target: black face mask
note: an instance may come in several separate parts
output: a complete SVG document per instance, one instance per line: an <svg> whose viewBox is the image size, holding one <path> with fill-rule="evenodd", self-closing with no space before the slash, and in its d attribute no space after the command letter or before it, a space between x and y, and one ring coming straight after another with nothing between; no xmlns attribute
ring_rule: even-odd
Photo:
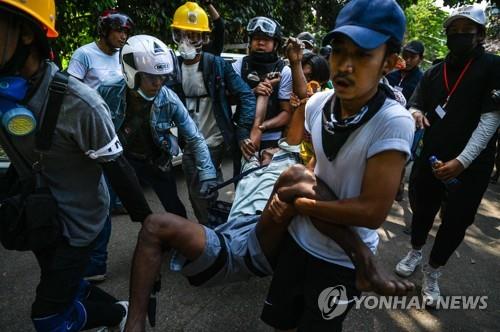
<svg viewBox="0 0 500 332"><path fill-rule="evenodd" d="M252 52L251 51L250 56L254 62L261 63L272 63L277 61L278 57L276 53L274 52Z"/></svg>
<svg viewBox="0 0 500 332"><path fill-rule="evenodd" d="M462 56L466 55L474 48L473 41L475 34L473 33L458 33L456 34L452 34L447 36L447 46L452 54L458 57L462 57Z"/></svg>

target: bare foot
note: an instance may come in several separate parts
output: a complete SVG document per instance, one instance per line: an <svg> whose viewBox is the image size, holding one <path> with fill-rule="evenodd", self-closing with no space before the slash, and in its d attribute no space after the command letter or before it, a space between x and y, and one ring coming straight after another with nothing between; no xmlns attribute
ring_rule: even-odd
<svg viewBox="0 0 500 332"><path fill-rule="evenodd" d="M365 248L367 252L357 257L353 257L356 262L356 286L359 291L372 291L380 295L405 295L415 289L415 285L413 283L406 280L400 280L389 274L388 274L375 263L373 255L369 249Z"/></svg>

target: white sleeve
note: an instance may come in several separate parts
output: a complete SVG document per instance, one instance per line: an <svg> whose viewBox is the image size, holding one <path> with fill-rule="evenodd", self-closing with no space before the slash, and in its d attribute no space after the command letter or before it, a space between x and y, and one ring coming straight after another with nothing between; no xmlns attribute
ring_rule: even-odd
<svg viewBox="0 0 500 332"><path fill-rule="evenodd" d="M281 79L279 83L278 99L283 100L289 100L292 92L293 87L292 84L292 78L291 71L290 67L286 66L285 66L281 72Z"/></svg>
<svg viewBox="0 0 500 332"><path fill-rule="evenodd" d="M367 153L367 159L375 155L385 151L392 150L400 151L406 155L408 159L411 155L411 146L413 141L415 126L413 118L408 113L406 109L394 101L395 106L386 110L378 128L376 133L373 138Z"/></svg>
<svg viewBox="0 0 500 332"><path fill-rule="evenodd" d="M84 79L89 69L90 63L89 65L89 60L85 52L81 49L77 49L70 60L67 70L69 74L79 79L80 81Z"/></svg>
<svg viewBox="0 0 500 332"><path fill-rule="evenodd" d="M490 112L482 114L478 125L471 136L467 144L464 149L456 159L466 168L475 160L484 149L487 145L489 141L494 134L498 128L500 124L500 111Z"/></svg>
<svg viewBox="0 0 500 332"><path fill-rule="evenodd" d="M241 70L242 62L242 58L239 59L232 63L232 66L235 72L241 77Z"/></svg>

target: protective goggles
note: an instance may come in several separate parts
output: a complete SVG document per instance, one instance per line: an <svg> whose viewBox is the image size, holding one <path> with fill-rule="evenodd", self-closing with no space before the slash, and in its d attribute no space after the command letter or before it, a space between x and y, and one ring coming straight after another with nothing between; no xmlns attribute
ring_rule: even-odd
<svg viewBox="0 0 500 332"><path fill-rule="evenodd" d="M188 31L177 29L173 29L172 34L173 41L177 44L181 44L183 41L187 41L190 44L195 47L201 47L203 44L208 42L208 36L206 33L195 31Z"/></svg>
<svg viewBox="0 0 500 332"><path fill-rule="evenodd" d="M277 23L272 20L268 18L264 17L255 17L250 20L248 24L246 30L250 33L256 32L258 28L261 32L262 32L271 36L273 36L275 33L277 29Z"/></svg>

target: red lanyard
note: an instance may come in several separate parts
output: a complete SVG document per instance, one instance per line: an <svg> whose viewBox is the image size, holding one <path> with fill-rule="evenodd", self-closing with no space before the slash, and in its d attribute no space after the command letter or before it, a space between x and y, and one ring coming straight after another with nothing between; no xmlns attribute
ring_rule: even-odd
<svg viewBox="0 0 500 332"><path fill-rule="evenodd" d="M449 85L448 82L447 69L447 65L445 61L444 66L444 80L445 86L448 92L448 94L444 106L443 104L443 108L445 108L450 98L455 91L458 86L463 78L463 77L465 73L468 69L473 59L470 59L465 66L461 72L457 80L450 91Z"/></svg>

